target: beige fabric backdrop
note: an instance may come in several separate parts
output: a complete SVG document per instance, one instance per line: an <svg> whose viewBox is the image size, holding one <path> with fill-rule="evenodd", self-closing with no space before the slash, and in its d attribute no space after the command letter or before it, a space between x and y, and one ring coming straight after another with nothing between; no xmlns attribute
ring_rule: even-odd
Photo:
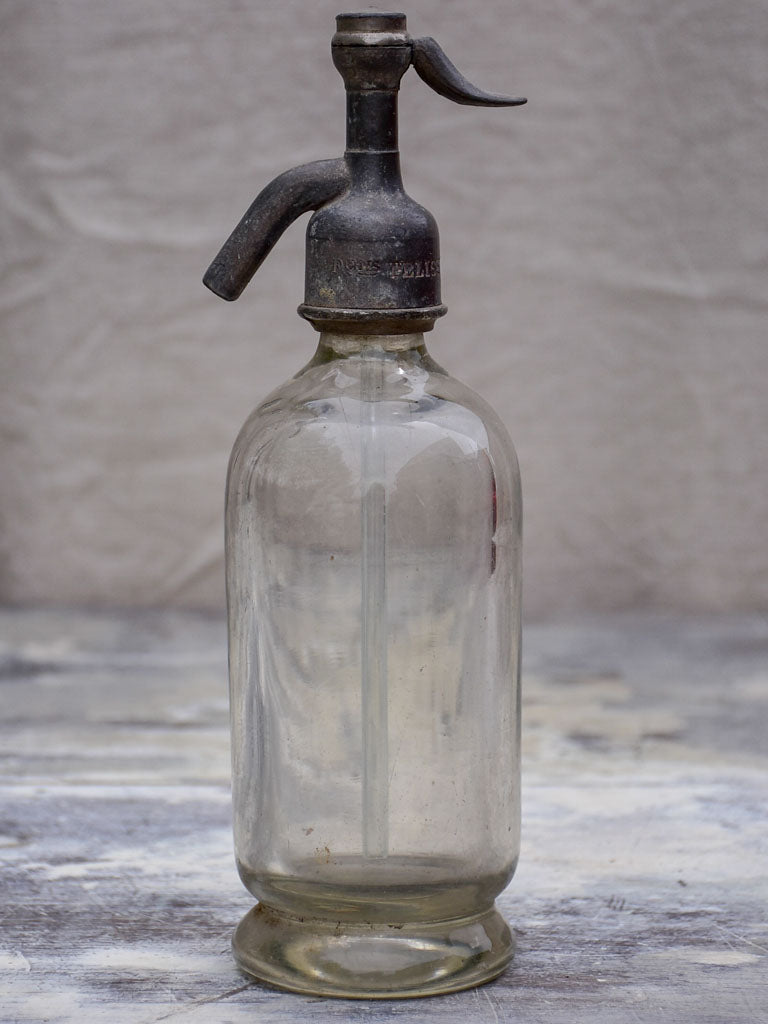
<svg viewBox="0 0 768 1024"><path fill-rule="evenodd" d="M411 72L403 82L401 132L406 186L437 215L442 231L445 298L451 311L430 338L435 357L489 399L508 425L520 453L526 502L526 607L529 614L644 606L683 609L768 608L768 357L766 335L768 248L768 14L763 0L527 0L478 3L412 0L407 10L412 33L435 35L465 74L487 88L529 95L524 110L477 110L453 105L433 94ZM294 313L302 291L304 219L291 228L240 302L226 306L198 283L204 268L256 192L275 174L296 163L338 155L343 148L344 90L328 56L337 0L163 0L4 0L0 10L2 276L0 280L1 379L0 599L10 602L222 606L222 491L229 448L250 407L310 357L316 336Z"/></svg>

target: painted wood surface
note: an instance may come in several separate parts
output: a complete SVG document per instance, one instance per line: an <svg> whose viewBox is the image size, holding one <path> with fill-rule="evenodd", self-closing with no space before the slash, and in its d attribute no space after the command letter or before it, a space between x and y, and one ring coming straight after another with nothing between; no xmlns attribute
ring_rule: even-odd
<svg viewBox="0 0 768 1024"><path fill-rule="evenodd" d="M768 772L768 623L756 618L689 620L623 618L527 629L525 636L524 787L523 850L519 872L499 902L519 942L515 962L499 980L478 990L424 1000L366 1003L300 997L267 988L237 973L229 952L230 932L251 901L235 874L231 849L224 624L220 620L170 613L126 617L72 613L0 612L0 776L0 1021L218 1022L337 1021L514 1022L691 1022L696 1024L768 1021Z"/></svg>

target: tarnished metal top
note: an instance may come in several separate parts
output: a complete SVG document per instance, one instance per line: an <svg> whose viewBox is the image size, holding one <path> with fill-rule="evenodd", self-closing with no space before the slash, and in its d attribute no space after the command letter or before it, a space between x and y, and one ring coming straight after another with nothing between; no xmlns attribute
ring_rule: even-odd
<svg viewBox="0 0 768 1024"><path fill-rule="evenodd" d="M337 30L332 40L332 45L374 45L383 46L403 44L407 45L410 41L407 31L405 13L369 13L343 13L336 17Z"/></svg>
<svg viewBox="0 0 768 1024"><path fill-rule="evenodd" d="M465 80L432 38L412 39L406 31L406 16L399 13L340 13L332 43L333 62L344 79L347 95L347 143L344 157L295 167L272 181L256 199L205 274L204 283L223 299L237 298L287 226L302 213L315 210L307 229L305 299L298 312L317 327L372 333L429 330L446 309L441 303L439 237L434 217L405 193L400 172L397 127L397 94L401 78L411 65L431 88L457 103L485 106L515 106L526 100L486 93Z"/></svg>

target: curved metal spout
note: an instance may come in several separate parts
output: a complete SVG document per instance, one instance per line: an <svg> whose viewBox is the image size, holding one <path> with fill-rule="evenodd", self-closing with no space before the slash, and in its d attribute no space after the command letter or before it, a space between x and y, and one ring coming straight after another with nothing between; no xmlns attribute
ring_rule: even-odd
<svg viewBox="0 0 768 1024"><path fill-rule="evenodd" d="M487 92L476 87L465 78L453 64L436 41L431 36L412 40L412 63L419 76L436 92L458 104L477 106L514 106L526 104L527 100L522 97L511 97Z"/></svg>
<svg viewBox="0 0 768 1024"><path fill-rule="evenodd" d="M350 176L346 161L341 159L316 161L290 169L277 177L262 190L222 247L206 272L203 282L210 290L225 300L232 301L238 298L281 235L294 220L304 213L316 209L341 195L349 186Z"/></svg>

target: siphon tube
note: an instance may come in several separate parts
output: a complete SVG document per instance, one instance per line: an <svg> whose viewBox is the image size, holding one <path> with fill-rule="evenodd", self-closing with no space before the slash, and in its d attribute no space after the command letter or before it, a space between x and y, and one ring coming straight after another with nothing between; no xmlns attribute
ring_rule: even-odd
<svg viewBox="0 0 768 1024"><path fill-rule="evenodd" d="M363 766L362 789L362 848L365 857L386 857L388 853L388 707L386 569L386 520L385 447L379 420L386 359L382 348L365 346L362 353L360 419L361 455L361 665L362 749Z"/></svg>

